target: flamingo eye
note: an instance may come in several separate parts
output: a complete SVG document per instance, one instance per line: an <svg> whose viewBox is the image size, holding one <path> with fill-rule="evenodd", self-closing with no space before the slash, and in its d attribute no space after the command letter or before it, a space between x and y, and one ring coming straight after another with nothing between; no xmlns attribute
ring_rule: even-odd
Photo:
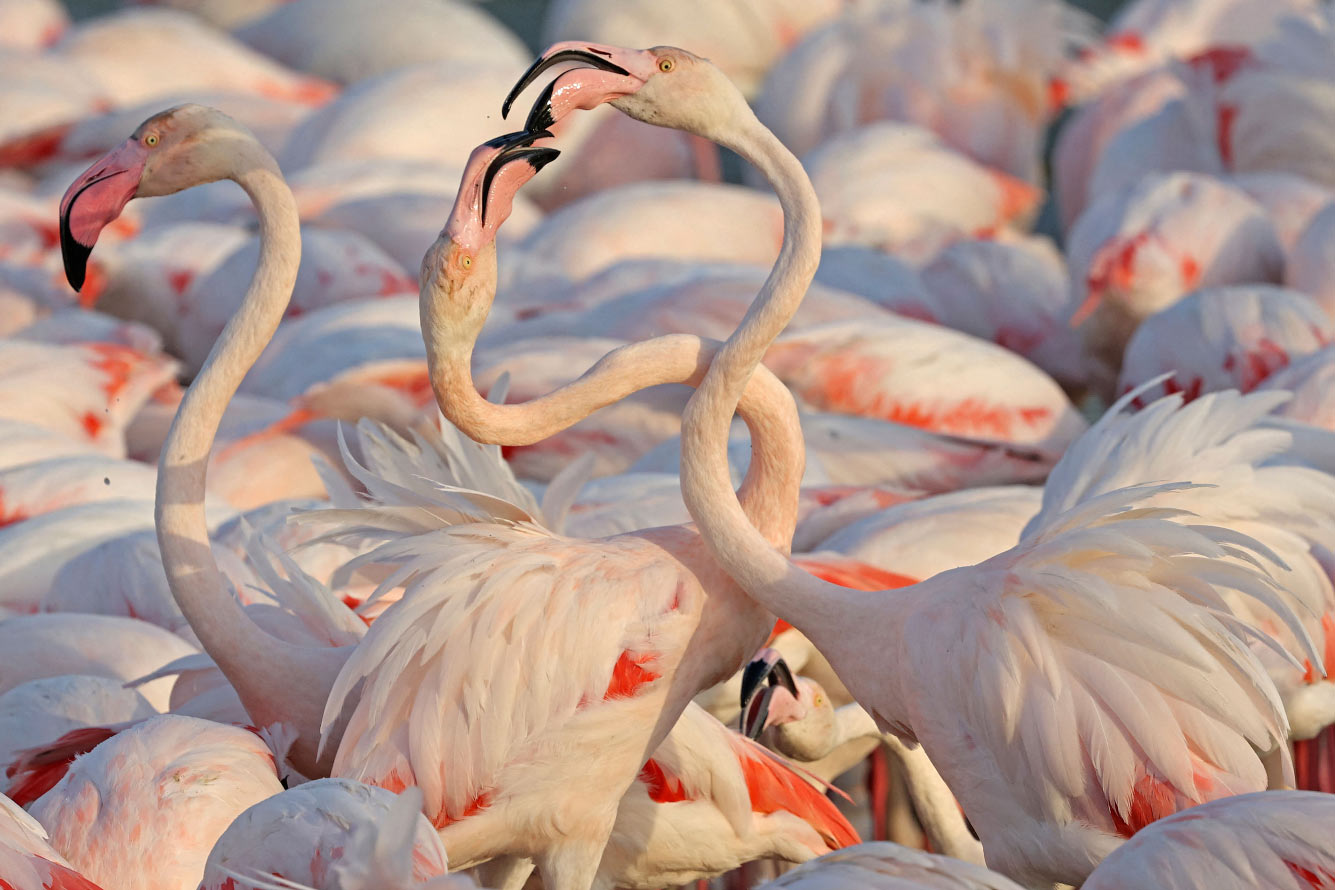
<svg viewBox="0 0 1335 890"><path fill-rule="evenodd" d="M159 142L159 136L153 132L144 137L144 142L147 147L155 147Z"/></svg>
<svg viewBox="0 0 1335 890"><path fill-rule="evenodd" d="M814 700L814 704L818 707L823 704L823 696L817 695Z"/></svg>
<svg viewBox="0 0 1335 890"><path fill-rule="evenodd" d="M467 269L471 268L472 262L473 262L471 257L467 255L462 255L460 262L462 268Z"/></svg>
<svg viewBox="0 0 1335 890"><path fill-rule="evenodd" d="M658 65L659 70L664 73L669 73L674 69L675 65L674 61L670 58L664 58L659 60Z"/></svg>

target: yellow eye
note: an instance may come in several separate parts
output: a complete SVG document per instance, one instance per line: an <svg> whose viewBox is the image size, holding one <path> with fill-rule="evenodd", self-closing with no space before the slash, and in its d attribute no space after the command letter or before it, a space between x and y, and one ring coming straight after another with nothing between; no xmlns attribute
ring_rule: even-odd
<svg viewBox="0 0 1335 890"><path fill-rule="evenodd" d="M818 695L814 700L814 705L818 707L823 704L823 697Z"/></svg>
<svg viewBox="0 0 1335 890"><path fill-rule="evenodd" d="M659 60L658 65L659 70L664 73L670 72L674 69L675 65L674 61L669 58L664 58Z"/></svg>
<svg viewBox="0 0 1335 890"><path fill-rule="evenodd" d="M471 257L467 255L462 255L460 262L461 266L465 269L470 269L473 261Z"/></svg>
<svg viewBox="0 0 1335 890"><path fill-rule="evenodd" d="M155 147L159 142L159 136L156 134L149 134L144 137L144 143L149 147Z"/></svg>

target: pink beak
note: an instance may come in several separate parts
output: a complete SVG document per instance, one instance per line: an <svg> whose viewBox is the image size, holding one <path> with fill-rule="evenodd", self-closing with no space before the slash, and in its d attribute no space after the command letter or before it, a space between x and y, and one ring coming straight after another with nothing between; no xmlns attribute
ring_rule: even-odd
<svg viewBox="0 0 1335 890"><path fill-rule="evenodd" d="M632 94L641 88L656 71L657 60L652 52L604 45L570 41L554 44L525 72L503 102L501 115L507 116L515 98L545 71L559 64L574 62L580 66L559 76L545 89L533 106L526 123L526 129L547 129L575 109L592 109L598 105Z"/></svg>
<svg viewBox="0 0 1335 890"><path fill-rule="evenodd" d="M59 231L66 276L74 290L80 291L85 281L88 259L102 229L115 220L137 192L147 159L146 149L132 137L94 164L71 184L62 199L60 206Z"/></svg>
<svg viewBox="0 0 1335 890"><path fill-rule="evenodd" d="M559 155L557 149L531 146L535 140L552 137L550 132L540 131L514 133L492 139L475 149L467 162L455 203L443 233L460 245L475 250L494 239L497 229L510 215L515 195L522 186Z"/></svg>

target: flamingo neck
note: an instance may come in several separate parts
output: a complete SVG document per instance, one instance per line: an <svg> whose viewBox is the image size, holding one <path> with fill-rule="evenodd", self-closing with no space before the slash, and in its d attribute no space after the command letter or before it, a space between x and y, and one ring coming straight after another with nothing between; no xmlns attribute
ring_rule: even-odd
<svg viewBox="0 0 1335 890"><path fill-rule="evenodd" d="M750 113L720 141L757 167L774 187L784 213L783 243L773 269L739 327L720 350L684 413L681 468L683 497L713 555L741 587L765 607L803 632L822 651L836 651L847 645L847 625L870 604L868 594L824 582L797 568L753 526L731 491L726 450L730 422L741 395L767 350L798 309L819 264L822 230L820 208L815 192L799 161Z"/></svg>
<svg viewBox="0 0 1335 890"><path fill-rule="evenodd" d="M649 387L670 382L698 386L721 344L692 335L674 334L622 346L606 355L578 379L540 397L522 403L498 405L482 397L471 375L471 359L475 338L461 338L449 311L454 298L440 286L438 277L424 276L420 311L432 386L442 413L464 433L479 442L517 446L533 444L565 430L599 409ZM796 521L799 489L804 466L804 450L795 403L788 389L768 370L762 369L741 393L738 410L752 432L752 460L738 495L749 522L754 522L772 545L788 551ZM495 291L495 275L481 285Z"/></svg>
<svg viewBox="0 0 1335 890"><path fill-rule="evenodd" d="M210 453L223 413L240 383L271 338L287 306L296 278L302 248L296 204L272 157L256 143L236 161L242 172L233 177L250 196L259 215L261 244L258 265L240 307L215 344L205 364L185 394L162 449L157 482L156 527L165 571L172 594L202 645L235 688L252 719L261 726L280 721L297 726L300 736L291 756L298 769L312 776L324 702L343 657L337 650L300 649L272 637L255 625L234 597L211 551L205 515L206 471Z"/></svg>

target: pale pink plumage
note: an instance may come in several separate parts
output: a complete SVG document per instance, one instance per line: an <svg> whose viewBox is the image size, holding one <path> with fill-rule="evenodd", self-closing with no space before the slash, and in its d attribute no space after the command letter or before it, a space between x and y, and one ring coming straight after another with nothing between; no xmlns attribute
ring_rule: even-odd
<svg viewBox="0 0 1335 890"><path fill-rule="evenodd" d="M276 878L322 890L352 890L357 886L406 888L446 873L446 852L435 831L416 806L411 792L399 797L383 789L345 779L329 778L303 784L262 800L238 815L212 846L199 887L204 890L252 890Z"/></svg>
<svg viewBox="0 0 1335 890"><path fill-rule="evenodd" d="M1055 109L1049 86L1067 51L1086 41L1090 29L1087 20L1068 5L1039 1L1001 9L986 3L924 3L878 2L858 7L808 34L770 73L756 104L758 116L801 156L823 140L874 120L899 120L930 128L954 148L1013 176L1033 182L1039 179L1037 163L1043 130Z"/></svg>
<svg viewBox="0 0 1335 890"><path fill-rule="evenodd" d="M0 678L0 691L6 691L30 680L72 674L83 674L111 678L126 682L138 679L179 658L195 654L199 651L185 639L147 622L125 617L66 613L15 616L0 622L0 642L3 646L3 674ZM168 710L175 677L144 683L138 690L159 712Z"/></svg>
<svg viewBox="0 0 1335 890"><path fill-rule="evenodd" d="M833 137L804 157L827 221L827 239L833 244L848 243L868 245L923 264L951 242L965 238L992 235L1012 226L1023 227L1031 220L1042 198L1041 191L1027 182L977 162L943 143L932 132L910 124L878 122Z"/></svg>
<svg viewBox="0 0 1335 890"><path fill-rule="evenodd" d="M1277 282L1282 274L1284 257L1273 227L1262 208L1238 189L1212 177L1189 173L1149 174L1129 190L1108 192L1091 205L1072 228L1068 242L1068 259L1072 293L1083 303L1073 320L1081 323L1086 346L1101 365L1101 376L1115 376L1126 344L1141 321L1199 287L1258 282Z"/></svg>
<svg viewBox="0 0 1335 890"><path fill-rule="evenodd" d="M1235 388L1247 393L1261 385L1266 379L1307 355L1335 342L1335 323L1308 297L1296 291L1268 285L1234 285L1197 290L1148 318L1137 329L1128 342L1118 382L1119 395L1137 389L1137 404L1144 404L1163 394L1182 392L1188 400L1207 392ZM1151 387L1144 386L1165 374L1169 377Z"/></svg>
<svg viewBox="0 0 1335 890"><path fill-rule="evenodd" d="M0 795L0 874L4 874L3 883L14 890L102 890L97 885L71 868L64 858L48 843L46 830L35 820L5 796Z"/></svg>
<svg viewBox="0 0 1335 890"><path fill-rule="evenodd" d="M1335 799L1329 795L1297 791L1268 791L1211 801L1178 813L1151 826L1110 855L1083 885L1090 890L1128 890L1152 885L1163 890L1241 890L1258 886L1280 890L1307 890L1335 886L1335 859L1328 840L1335 829Z"/></svg>
<svg viewBox="0 0 1335 890"><path fill-rule="evenodd" d="M189 14L165 10L131 9L81 22L66 33L55 49L66 64L74 64L87 73L116 105L159 99L186 90L219 89L244 90L277 99L315 105L328 101L338 90L330 83L291 71L248 48L232 38L208 27Z"/></svg>
<svg viewBox="0 0 1335 890"><path fill-rule="evenodd" d="M445 60L490 64L507 63L516 68L524 64L528 53L516 37L483 9L463 2L438 3L427 0L392 0L387 5L371 6L356 0L290 0L236 28L236 36L256 50L292 68L347 85L414 64Z"/></svg>
<svg viewBox="0 0 1335 890"><path fill-rule="evenodd" d="M1085 429L1085 423L1058 385L1046 374L1016 354L994 344L939 326L888 315L809 327L785 335L766 354L765 362L793 391L804 404L814 409L893 421L932 432L1026 445L1057 454Z"/></svg>
<svg viewBox="0 0 1335 890"><path fill-rule="evenodd" d="M31 806L32 815L50 832L51 844L92 878L107 886L139 886L149 890L182 890L196 885L211 847L231 822L248 807L283 790L275 771L274 755L253 732L187 717L156 716L115 735L75 761L59 783Z"/></svg>

